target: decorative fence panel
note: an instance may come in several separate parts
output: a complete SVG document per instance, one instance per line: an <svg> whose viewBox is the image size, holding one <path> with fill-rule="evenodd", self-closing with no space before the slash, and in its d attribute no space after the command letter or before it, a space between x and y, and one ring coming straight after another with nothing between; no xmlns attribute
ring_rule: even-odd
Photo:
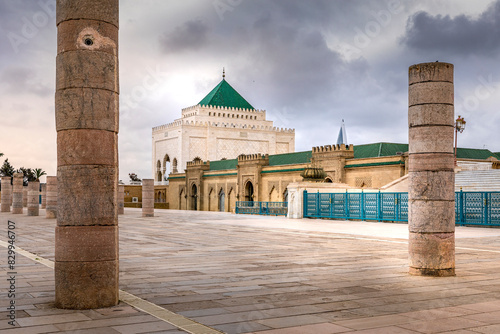
<svg viewBox="0 0 500 334"><path fill-rule="evenodd" d="M247 201L236 201L235 214L247 214L270 215L282 215L286 216L288 212L288 202L269 202Z"/></svg>
<svg viewBox="0 0 500 334"><path fill-rule="evenodd" d="M408 222L408 193L327 193L308 193L304 191L303 209L304 217L321 218L386 221L395 221ZM456 224L463 225L500 226L500 192L462 192L456 192L455 199L455 216Z"/></svg>

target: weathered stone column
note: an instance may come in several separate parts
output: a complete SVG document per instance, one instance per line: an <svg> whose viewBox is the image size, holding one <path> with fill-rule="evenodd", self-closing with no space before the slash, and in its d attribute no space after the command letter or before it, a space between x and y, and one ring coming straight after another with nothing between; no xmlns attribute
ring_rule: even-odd
<svg viewBox="0 0 500 334"><path fill-rule="evenodd" d="M57 0L57 10L58 46L56 66L56 115L58 170L58 202L55 259L55 284L56 290L55 305L60 308L83 309L107 307L118 304L118 226L117 203L118 165L118 74L118 14L119 0Z"/></svg>
<svg viewBox="0 0 500 334"><path fill-rule="evenodd" d="M11 188L11 177L9 176L4 176L2 177L1 178L1 186L2 184L1 193L1 202L0 211L3 212L10 212L10 208Z"/></svg>
<svg viewBox="0 0 500 334"><path fill-rule="evenodd" d="M24 186L23 184L22 199L22 203L23 207L27 207L28 205L28 186Z"/></svg>
<svg viewBox="0 0 500 334"><path fill-rule="evenodd" d="M53 219L57 218L57 177L55 176L47 176L46 179L46 218Z"/></svg>
<svg viewBox="0 0 500 334"><path fill-rule="evenodd" d="M416 275L441 276L453 276L455 272L455 259L454 162L453 148L454 130L454 103L453 64L436 62L414 65L409 68L409 110L408 114L409 122L409 273Z"/></svg>
<svg viewBox="0 0 500 334"><path fill-rule="evenodd" d="M41 184L41 209L45 209L46 207L46 182L45 184Z"/></svg>
<svg viewBox="0 0 500 334"><path fill-rule="evenodd" d="M12 213L15 214L23 214L23 174L21 173L14 173L13 181L12 198Z"/></svg>
<svg viewBox="0 0 500 334"><path fill-rule="evenodd" d="M32 182L29 182L28 187L28 200L27 215L30 216L39 216L39 206L40 182L36 181Z"/></svg>
<svg viewBox="0 0 500 334"><path fill-rule="evenodd" d="M154 215L154 180L152 179L143 179L142 182L142 217L153 217Z"/></svg>
<svg viewBox="0 0 500 334"><path fill-rule="evenodd" d="M124 185L118 185L118 214L124 214L124 195L125 197L124 190Z"/></svg>

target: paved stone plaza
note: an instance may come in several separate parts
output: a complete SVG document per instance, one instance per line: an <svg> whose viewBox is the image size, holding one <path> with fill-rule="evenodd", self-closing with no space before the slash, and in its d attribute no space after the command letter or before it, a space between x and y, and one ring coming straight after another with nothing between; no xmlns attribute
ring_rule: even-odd
<svg viewBox="0 0 500 334"><path fill-rule="evenodd" d="M54 309L54 276L53 272L55 220L45 218L44 209L37 218L0 212L0 257L1 261L0 296L0 333L206 333L317 334L353 332L363 333L500 333L500 229L456 227L456 276L441 278L408 276L408 230L405 224L316 220L289 220L285 218L244 216L222 213L156 210L154 218L142 218L141 209L127 209L120 219L120 305L111 308L79 311ZM17 329L8 324L7 247L7 220L15 222L16 245L26 251L17 250L16 264L15 298Z"/></svg>

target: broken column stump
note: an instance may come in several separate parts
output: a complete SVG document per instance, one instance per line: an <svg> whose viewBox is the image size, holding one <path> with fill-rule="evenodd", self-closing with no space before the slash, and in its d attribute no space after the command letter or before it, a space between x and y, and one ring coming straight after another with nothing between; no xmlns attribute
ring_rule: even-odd
<svg viewBox="0 0 500 334"><path fill-rule="evenodd" d="M453 64L434 62L414 65L409 68L409 196L409 273L415 275L438 276L455 276L455 223L454 162L453 146L454 134L454 103Z"/></svg>
<svg viewBox="0 0 500 334"><path fill-rule="evenodd" d="M108 307L118 304L118 226L117 203L118 165L118 96L119 92L118 49L119 0L56 0L57 12L56 19L58 32L56 70L56 117L58 172L58 202L55 259L55 305L60 308L85 309Z"/></svg>

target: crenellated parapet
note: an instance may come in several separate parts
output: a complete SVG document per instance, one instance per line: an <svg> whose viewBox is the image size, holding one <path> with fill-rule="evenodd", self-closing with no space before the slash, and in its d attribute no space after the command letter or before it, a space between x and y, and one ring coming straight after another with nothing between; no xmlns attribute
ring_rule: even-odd
<svg viewBox="0 0 500 334"><path fill-rule="evenodd" d="M282 128L271 126L261 125L249 123L229 122L202 121L180 119L173 122L152 128L153 133L167 130L181 126L209 127L228 128L232 128L246 130L259 130L270 131L278 133L287 133L294 134L296 129L288 128Z"/></svg>
<svg viewBox="0 0 500 334"><path fill-rule="evenodd" d="M269 154L264 154L259 153L255 154L243 154L239 155L237 159L238 161L238 167L240 168L246 166L268 166L269 164Z"/></svg>
<svg viewBox="0 0 500 334"><path fill-rule="evenodd" d="M336 145L329 145L314 147L312 149L312 153L325 153L341 151L352 151L353 153L353 145L338 144Z"/></svg>
<svg viewBox="0 0 500 334"><path fill-rule="evenodd" d="M209 167L210 162L208 161L203 161L201 158L197 157L192 160L187 162L187 167L192 167L204 165L208 165Z"/></svg>
<svg viewBox="0 0 500 334"><path fill-rule="evenodd" d="M238 162L246 162L260 160L269 160L269 154L262 154L258 153L256 154L242 154L238 156Z"/></svg>
<svg viewBox="0 0 500 334"><path fill-rule="evenodd" d="M182 120L176 120L176 121L162 125L155 127L152 128L153 133L157 131L166 130L180 126L184 123L183 122Z"/></svg>
<svg viewBox="0 0 500 334"><path fill-rule="evenodd" d="M265 110L253 109L242 108L228 107L221 106L203 105L196 105L186 108L182 109L182 113L187 112L201 108L217 111L236 112L241 112L257 114L265 114L266 112Z"/></svg>

